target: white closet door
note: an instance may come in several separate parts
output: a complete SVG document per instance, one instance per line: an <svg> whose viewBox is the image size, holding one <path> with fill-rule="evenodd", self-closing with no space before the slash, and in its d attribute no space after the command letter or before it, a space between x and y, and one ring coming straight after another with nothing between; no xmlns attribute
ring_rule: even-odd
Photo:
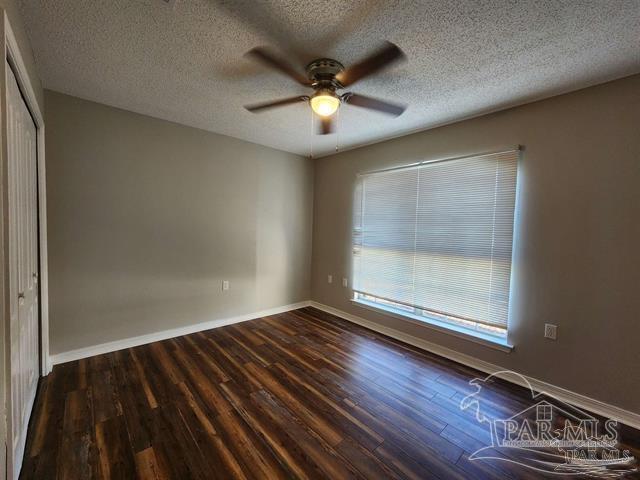
<svg viewBox="0 0 640 480"><path fill-rule="evenodd" d="M36 127L22 97L15 76L7 63L7 99L9 226L10 295L11 403L11 424L12 460L14 479L19 473L24 452L27 429L37 387L39 372L39 322L37 200L37 154Z"/></svg>

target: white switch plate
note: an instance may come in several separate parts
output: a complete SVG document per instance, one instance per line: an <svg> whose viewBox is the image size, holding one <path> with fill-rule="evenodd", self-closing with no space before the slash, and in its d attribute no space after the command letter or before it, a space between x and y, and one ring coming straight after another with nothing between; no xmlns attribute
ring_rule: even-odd
<svg viewBox="0 0 640 480"><path fill-rule="evenodd" d="M330 285L333 281L333 279L332 275L328 275L327 280L327 281Z"/></svg>
<svg viewBox="0 0 640 480"><path fill-rule="evenodd" d="M545 329L544 334L545 338L550 338L548 339L556 340L557 338L557 326L552 324L545 324Z"/></svg>
<svg viewBox="0 0 640 480"><path fill-rule="evenodd" d="M343 278L342 281L343 287L348 287L348 280L347 278Z"/></svg>
<svg viewBox="0 0 640 480"><path fill-rule="evenodd" d="M225 280L222 283L222 290L225 291L229 290L229 281Z"/></svg>

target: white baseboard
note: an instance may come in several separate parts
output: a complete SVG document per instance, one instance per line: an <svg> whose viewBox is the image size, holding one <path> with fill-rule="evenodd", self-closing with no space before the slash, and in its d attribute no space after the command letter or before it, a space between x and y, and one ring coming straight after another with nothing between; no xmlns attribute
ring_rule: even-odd
<svg viewBox="0 0 640 480"><path fill-rule="evenodd" d="M363 318L311 300L311 306L323 311L360 325L408 344L489 374L497 374L506 370L505 368L447 348L379 324ZM528 376L523 375L528 381L531 387L537 392L544 393L563 402L619 422L640 430L640 414L629 411ZM510 375L500 376L506 380L528 388L525 382L517 381L518 376Z"/></svg>
<svg viewBox="0 0 640 480"><path fill-rule="evenodd" d="M52 372L53 366L53 358L51 355L47 355L45 360L43 363L43 369L42 376L44 377L48 375Z"/></svg>
<svg viewBox="0 0 640 480"><path fill-rule="evenodd" d="M151 343L193 333L215 328L238 323L306 307L310 305L311 301L304 301L293 304L286 305L248 314L220 319L143 335L105 343L60 353L51 356L49 363L53 365L64 363L102 354Z"/></svg>

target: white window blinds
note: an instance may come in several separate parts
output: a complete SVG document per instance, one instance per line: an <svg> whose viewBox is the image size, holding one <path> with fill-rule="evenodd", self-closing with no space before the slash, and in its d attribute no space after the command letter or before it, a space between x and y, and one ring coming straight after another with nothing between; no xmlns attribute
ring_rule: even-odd
<svg viewBox="0 0 640 480"><path fill-rule="evenodd" d="M517 170L519 151L506 152L433 162L359 176L354 207L354 291L362 298L392 305L417 313L468 326L486 326L490 332L499 333L507 328Z"/></svg>

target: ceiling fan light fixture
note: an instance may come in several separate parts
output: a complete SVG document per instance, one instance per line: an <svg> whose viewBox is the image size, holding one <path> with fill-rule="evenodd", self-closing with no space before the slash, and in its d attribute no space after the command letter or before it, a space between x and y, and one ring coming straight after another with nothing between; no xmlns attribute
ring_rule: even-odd
<svg viewBox="0 0 640 480"><path fill-rule="evenodd" d="M319 90L310 100L311 107L314 112L322 117L326 117L330 116L336 112L340 104L340 99L335 94L335 93L329 90Z"/></svg>

